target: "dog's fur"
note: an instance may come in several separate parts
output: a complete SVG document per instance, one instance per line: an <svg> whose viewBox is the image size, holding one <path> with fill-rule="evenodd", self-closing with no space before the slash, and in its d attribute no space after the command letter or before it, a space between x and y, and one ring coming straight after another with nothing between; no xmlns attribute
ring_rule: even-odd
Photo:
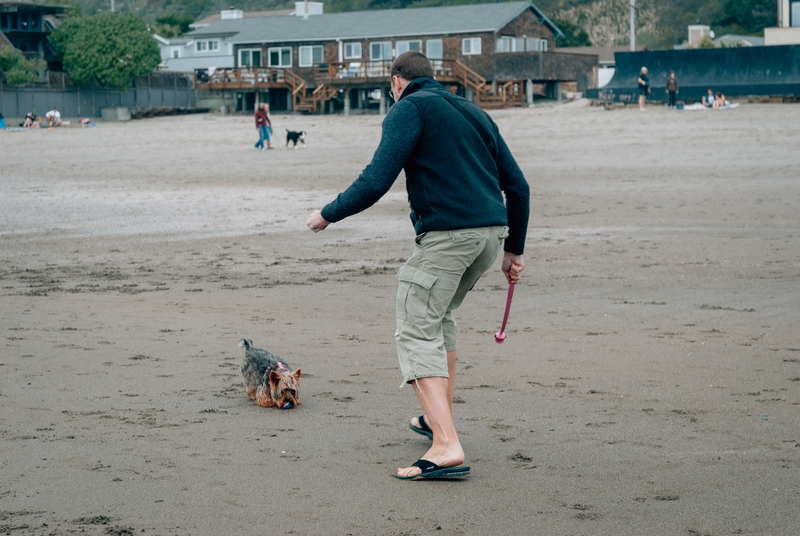
<svg viewBox="0 0 800 536"><path fill-rule="evenodd" d="M302 144L304 148L307 147L305 142L306 132L304 131L291 131L286 129L287 134L286 147L288 148L290 142L294 142L293 143L296 150L298 141Z"/></svg>
<svg viewBox="0 0 800 536"><path fill-rule="evenodd" d="M248 339L241 339L239 346L245 349L245 355L241 370L243 375L246 393L251 400L255 400L257 405L265 407L277 407L283 409L290 409L301 404L299 396L301 369L293 371L286 362L266 350L254 347L252 341Z"/></svg>

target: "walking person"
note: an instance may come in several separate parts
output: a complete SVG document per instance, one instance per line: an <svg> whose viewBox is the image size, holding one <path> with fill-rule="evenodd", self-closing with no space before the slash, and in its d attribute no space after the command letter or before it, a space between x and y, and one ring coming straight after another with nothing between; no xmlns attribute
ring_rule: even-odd
<svg viewBox="0 0 800 536"><path fill-rule="evenodd" d="M257 149L264 150L266 141L266 148L272 149L270 141L271 120L268 111L268 106L264 103L259 103L255 113L255 120L256 128L259 133L259 139L255 146Z"/></svg>
<svg viewBox="0 0 800 536"><path fill-rule="evenodd" d="M638 102L640 111L645 111L645 103L647 95L650 93L650 87L648 75L648 70L646 67L642 67L639 76L637 80L638 84L638 89L639 93Z"/></svg>
<svg viewBox="0 0 800 536"><path fill-rule="evenodd" d="M674 70L671 70L669 75L666 81L666 91L668 95L668 108L676 106L676 97L679 92L678 83Z"/></svg>
<svg viewBox="0 0 800 536"><path fill-rule="evenodd" d="M492 119L473 103L454 95L434 80L431 62L420 52L408 51L395 58L391 68L391 93L396 103L383 120L381 140L371 162L354 182L333 201L310 215L306 224L314 233L326 229L329 225L369 208L388 191L404 168L413 226L416 234L414 251L398 272L395 337L403 385L410 383L425 413L409 423L414 431L432 438L433 444L418 461L400 469L393 475L404 480L459 477L469 473L453 419L453 401L456 373L457 328L453 313L482 274L492 266L500 251L504 250L501 269L508 283L519 283L524 266L523 254L529 214L529 186Z"/></svg>

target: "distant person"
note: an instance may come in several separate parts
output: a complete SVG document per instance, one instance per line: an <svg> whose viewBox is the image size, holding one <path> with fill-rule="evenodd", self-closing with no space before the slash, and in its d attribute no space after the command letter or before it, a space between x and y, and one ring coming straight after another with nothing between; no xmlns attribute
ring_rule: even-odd
<svg viewBox="0 0 800 536"><path fill-rule="evenodd" d="M254 147L263 151L265 148L265 141L266 143L266 148L271 149L270 136L271 123L268 111L268 106L264 103L259 103L255 113L255 122L256 128L259 133L259 139Z"/></svg>
<svg viewBox="0 0 800 536"><path fill-rule="evenodd" d="M712 108L714 104L715 98L714 92L710 87L707 92L707 94L703 99L703 105L707 107L708 108Z"/></svg>
<svg viewBox="0 0 800 536"><path fill-rule="evenodd" d="M638 84L639 97L638 98L639 107L640 111L645 111L645 103L647 95L650 93L650 88L649 79L647 75L649 70L645 67L642 67L639 76L637 80Z"/></svg>
<svg viewBox="0 0 800 536"><path fill-rule="evenodd" d="M676 106L676 97L679 92L677 79L675 75L675 71L671 70L669 75L666 81L666 91L668 95L668 108Z"/></svg>
<svg viewBox="0 0 800 536"><path fill-rule="evenodd" d="M0 129L4 130L7 128L5 119L2 113L0 113Z"/></svg>
<svg viewBox="0 0 800 536"><path fill-rule="evenodd" d="M30 112L25 116L24 121L20 126L24 128L32 128L36 121L36 119L35 115L31 112Z"/></svg>
<svg viewBox="0 0 800 536"><path fill-rule="evenodd" d="M723 108L728 107L728 102L725 96L721 92L717 92L714 99L712 106L713 109Z"/></svg>
<svg viewBox="0 0 800 536"><path fill-rule="evenodd" d="M47 112L45 117L48 122L50 128L51 127L58 126L62 124L60 112L54 107L51 111Z"/></svg>

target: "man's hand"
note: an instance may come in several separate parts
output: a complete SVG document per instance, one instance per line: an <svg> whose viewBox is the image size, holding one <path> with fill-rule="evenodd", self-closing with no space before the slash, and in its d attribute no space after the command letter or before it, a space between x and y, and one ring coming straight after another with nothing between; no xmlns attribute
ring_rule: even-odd
<svg viewBox="0 0 800 536"><path fill-rule="evenodd" d="M311 231L316 233L323 230L327 228L330 223L321 216L321 210L316 210L311 213L307 221L307 225Z"/></svg>
<svg viewBox="0 0 800 536"><path fill-rule="evenodd" d="M522 255L516 255L508 252L504 252L504 255L501 268L509 284L517 284L521 279L521 274L524 269L524 260Z"/></svg>

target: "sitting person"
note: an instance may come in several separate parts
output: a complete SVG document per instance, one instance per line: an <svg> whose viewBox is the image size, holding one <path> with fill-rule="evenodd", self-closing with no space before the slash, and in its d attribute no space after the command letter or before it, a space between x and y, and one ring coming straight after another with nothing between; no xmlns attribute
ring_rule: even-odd
<svg viewBox="0 0 800 536"><path fill-rule="evenodd" d="M31 112L29 112L25 117L24 121L25 122L20 125L24 128L33 128L33 125L36 121L35 115Z"/></svg>
<svg viewBox="0 0 800 536"><path fill-rule="evenodd" d="M91 124L91 120L88 118L82 118L80 121L81 128L86 128L92 126Z"/></svg>
<svg viewBox="0 0 800 536"><path fill-rule="evenodd" d="M728 107L728 103L725 97L721 92L717 92L712 106L713 109Z"/></svg>
<svg viewBox="0 0 800 536"><path fill-rule="evenodd" d="M48 122L50 127L57 126L62 124L60 112L54 107L52 111L47 112L45 117Z"/></svg>
<svg viewBox="0 0 800 536"><path fill-rule="evenodd" d="M713 90L709 88L707 94L708 95L703 98L703 104L708 108L712 108L714 103L715 98Z"/></svg>

